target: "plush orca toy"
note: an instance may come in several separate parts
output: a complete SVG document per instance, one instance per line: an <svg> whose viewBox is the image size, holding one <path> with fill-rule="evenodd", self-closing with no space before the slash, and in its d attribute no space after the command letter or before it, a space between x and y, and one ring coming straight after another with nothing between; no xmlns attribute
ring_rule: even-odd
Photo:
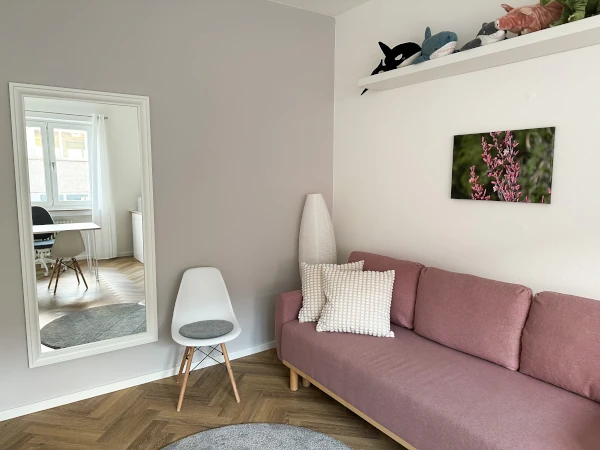
<svg viewBox="0 0 600 450"><path fill-rule="evenodd" d="M506 31L497 29L495 22L486 23L484 22L481 29L478 33L476 39L473 40L464 45L460 50L461 52L467 50L494 43L504 40L506 37Z"/></svg>
<svg viewBox="0 0 600 450"><path fill-rule="evenodd" d="M392 49L380 41L379 45L385 57L371 74L371 75L375 75L379 73L394 70L398 68L407 66L413 63L415 59L421 55L421 48L418 44L411 42L400 44ZM369 89L365 89L361 95L362 95Z"/></svg>

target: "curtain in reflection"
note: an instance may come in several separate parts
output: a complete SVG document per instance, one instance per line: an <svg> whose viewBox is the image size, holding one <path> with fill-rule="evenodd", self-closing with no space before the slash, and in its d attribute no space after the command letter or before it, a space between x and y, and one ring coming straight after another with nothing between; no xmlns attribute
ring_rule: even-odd
<svg viewBox="0 0 600 450"><path fill-rule="evenodd" d="M114 206L113 202L108 150L106 134L106 120L104 115L93 115L93 123L90 174L92 209L92 221L102 228L96 232L97 259L108 259L117 257L117 243Z"/></svg>

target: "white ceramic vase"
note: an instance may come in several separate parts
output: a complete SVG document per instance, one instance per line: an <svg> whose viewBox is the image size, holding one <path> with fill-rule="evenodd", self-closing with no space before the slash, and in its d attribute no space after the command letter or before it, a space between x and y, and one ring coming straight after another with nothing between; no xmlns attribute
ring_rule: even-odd
<svg viewBox="0 0 600 450"><path fill-rule="evenodd" d="M326 204L322 194L308 194L303 212L300 229L299 244L299 261L312 264L337 263L337 253L335 237L331 218Z"/></svg>

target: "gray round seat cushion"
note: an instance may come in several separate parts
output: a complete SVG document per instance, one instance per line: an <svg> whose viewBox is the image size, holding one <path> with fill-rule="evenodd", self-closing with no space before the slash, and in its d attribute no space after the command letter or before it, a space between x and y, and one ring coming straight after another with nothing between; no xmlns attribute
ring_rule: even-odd
<svg viewBox="0 0 600 450"><path fill-rule="evenodd" d="M210 339L219 337L227 334L233 330L234 326L231 322L223 320L209 320L205 321L201 321L195 322L182 326L179 331L182 336L193 339Z"/></svg>

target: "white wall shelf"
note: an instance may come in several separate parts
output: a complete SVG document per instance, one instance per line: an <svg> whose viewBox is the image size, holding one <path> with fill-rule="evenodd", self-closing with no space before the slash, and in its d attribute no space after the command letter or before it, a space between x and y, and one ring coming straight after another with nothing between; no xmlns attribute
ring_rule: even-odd
<svg viewBox="0 0 600 450"><path fill-rule="evenodd" d="M486 69L577 49L589 46L600 44L600 15L572 23L513 38L497 43L433 60L360 79L358 83L359 87L374 90L383 91Z"/></svg>

